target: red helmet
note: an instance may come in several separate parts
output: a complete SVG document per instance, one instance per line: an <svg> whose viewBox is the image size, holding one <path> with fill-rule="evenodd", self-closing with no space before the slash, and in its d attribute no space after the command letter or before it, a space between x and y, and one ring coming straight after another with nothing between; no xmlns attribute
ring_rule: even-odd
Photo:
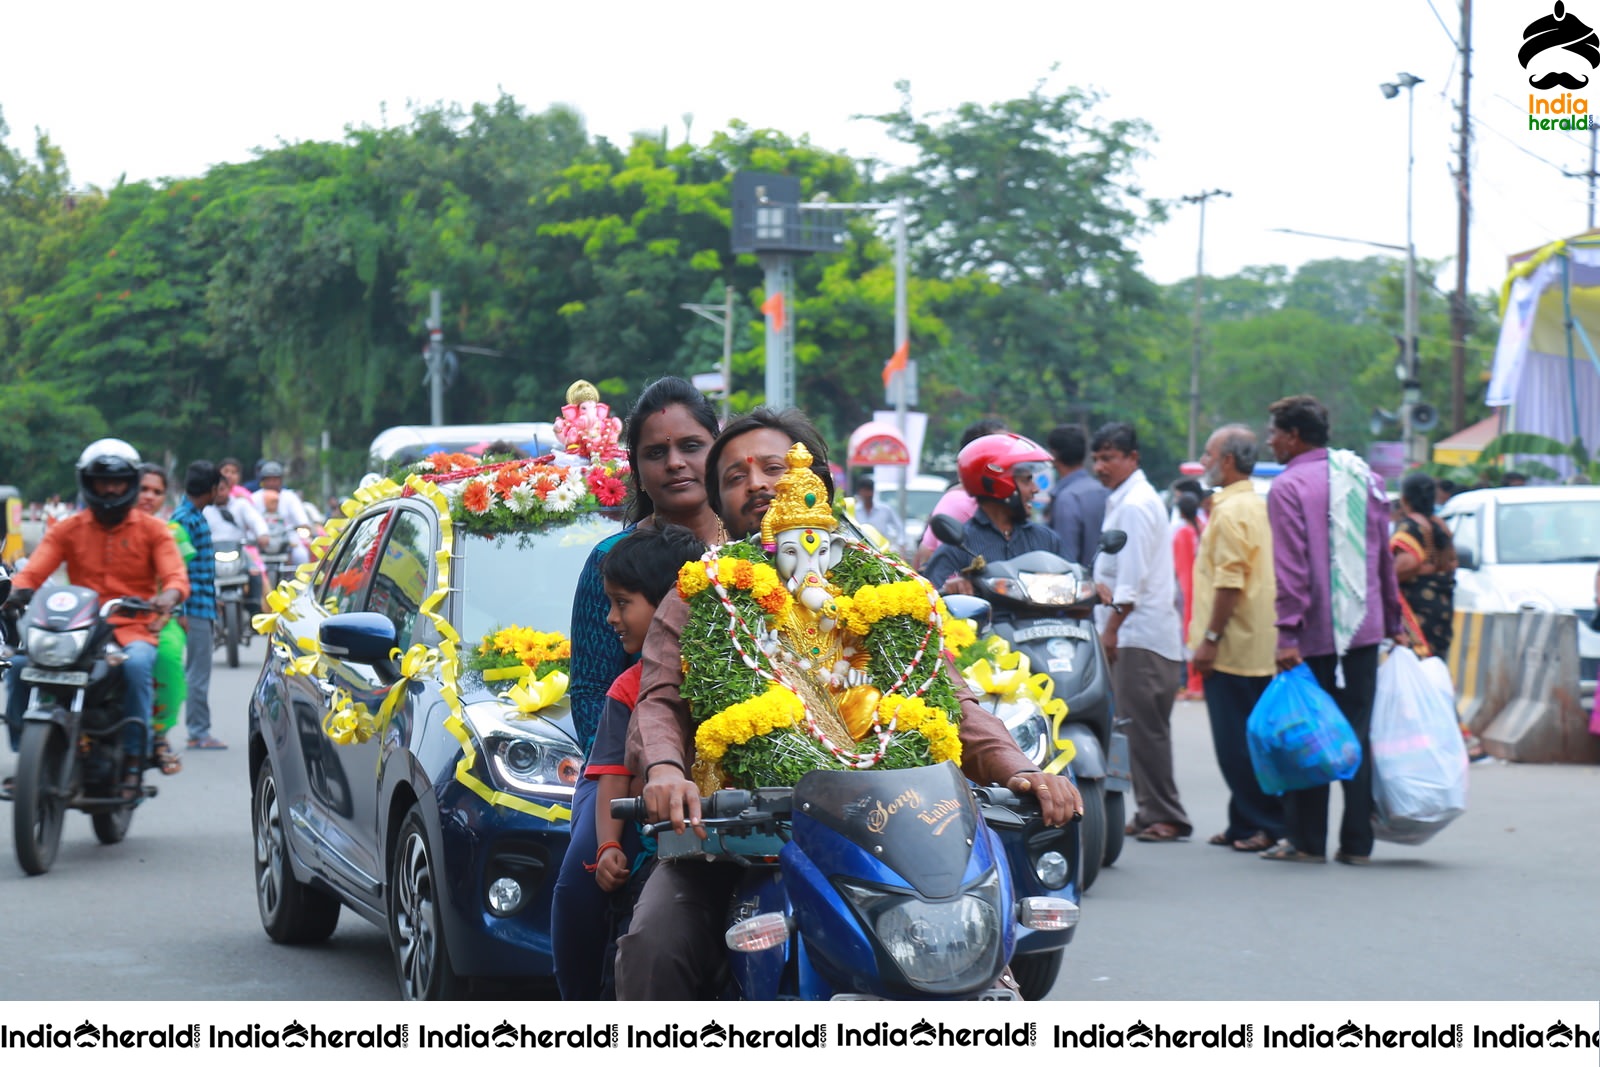
<svg viewBox="0 0 1600 1067"><path fill-rule="evenodd" d="M1050 461L1050 454L1033 441L1013 433L999 433L979 437L960 450L957 459L959 477L963 488L975 498L1010 499L1016 491L1017 467L1042 466Z"/></svg>

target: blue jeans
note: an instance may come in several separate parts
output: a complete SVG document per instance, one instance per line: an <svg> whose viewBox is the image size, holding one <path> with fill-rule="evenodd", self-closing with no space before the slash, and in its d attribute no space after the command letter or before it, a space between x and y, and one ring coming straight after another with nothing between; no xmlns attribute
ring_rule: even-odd
<svg viewBox="0 0 1600 1067"><path fill-rule="evenodd" d="M124 743L125 754L131 757L145 756L153 707L153 680L157 649L155 644L137 641L122 647L128 658L122 668L125 686L124 714L135 721L125 726ZM11 750L18 751L31 686L20 682L21 670L29 664L26 655L19 654L13 658L8 677L10 683L6 709L7 726Z"/></svg>
<svg viewBox="0 0 1600 1067"><path fill-rule="evenodd" d="M593 861L595 852L594 813L598 782L585 778L575 789L572 807L571 840L562 862L553 893L551 929L555 974L562 1000L598 1000L601 994L603 958L609 935L609 895L599 887L592 872L584 869L585 864Z"/></svg>
<svg viewBox="0 0 1600 1067"><path fill-rule="evenodd" d="M1227 825L1224 834L1230 842L1243 840L1264 831L1274 842L1286 835L1282 799L1266 794L1261 788L1248 753L1247 721L1255 705L1271 680L1271 676L1244 676L1215 670L1203 683L1215 752L1222 775L1230 791Z"/></svg>

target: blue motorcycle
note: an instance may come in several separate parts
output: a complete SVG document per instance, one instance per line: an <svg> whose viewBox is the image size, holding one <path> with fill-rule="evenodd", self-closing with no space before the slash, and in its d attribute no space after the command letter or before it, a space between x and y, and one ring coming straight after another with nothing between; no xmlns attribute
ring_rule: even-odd
<svg viewBox="0 0 1600 1067"><path fill-rule="evenodd" d="M658 836L658 860L709 859L742 864L746 869L731 902L725 940L730 952L722 995L742 999L868 1000L883 999L1016 1000L1025 995L1003 977L1014 960L1020 933L1047 932L1065 942L1078 919L1077 894L1063 868L1058 888L1033 895L1042 885L1035 857L1067 846L1077 855L1076 826L1044 828L1034 801L1001 788L974 788L951 762L929 767L878 771L812 771L793 787L719 791L701 802L706 838L670 832L671 823L649 824L643 831ZM614 800L611 812L625 821L644 817L641 799Z"/></svg>

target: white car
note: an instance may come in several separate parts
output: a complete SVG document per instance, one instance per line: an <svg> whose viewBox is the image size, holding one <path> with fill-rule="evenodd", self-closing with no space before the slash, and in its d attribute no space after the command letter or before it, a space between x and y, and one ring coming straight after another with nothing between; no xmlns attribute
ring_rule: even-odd
<svg viewBox="0 0 1600 1067"><path fill-rule="evenodd" d="M1586 624L1595 611L1595 574L1600 562L1600 486L1556 486L1548 487L1512 487L1467 491L1452 498L1439 511L1439 517L1451 528L1459 558L1454 605L1459 610L1486 612L1515 611L1525 606L1572 613ZM1585 693L1592 693L1600 660L1600 634L1585 625L1578 625L1580 666Z"/></svg>

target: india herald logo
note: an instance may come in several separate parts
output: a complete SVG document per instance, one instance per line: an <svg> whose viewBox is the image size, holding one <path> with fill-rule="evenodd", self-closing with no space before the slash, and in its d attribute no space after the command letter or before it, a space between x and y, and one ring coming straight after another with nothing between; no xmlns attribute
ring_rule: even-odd
<svg viewBox="0 0 1600 1067"><path fill-rule="evenodd" d="M1523 31L1523 43L1518 52L1519 64L1527 70L1531 61L1545 53L1555 52L1541 61L1541 65L1557 67L1573 62L1567 52L1587 62L1590 71L1600 67L1600 37L1574 14L1569 13L1564 2L1557 0L1550 15L1543 16L1529 24ZM1534 88L1542 90L1559 87L1574 90L1583 89L1589 82L1587 75L1575 74L1563 69L1551 69L1542 74L1530 75L1529 82Z"/></svg>

